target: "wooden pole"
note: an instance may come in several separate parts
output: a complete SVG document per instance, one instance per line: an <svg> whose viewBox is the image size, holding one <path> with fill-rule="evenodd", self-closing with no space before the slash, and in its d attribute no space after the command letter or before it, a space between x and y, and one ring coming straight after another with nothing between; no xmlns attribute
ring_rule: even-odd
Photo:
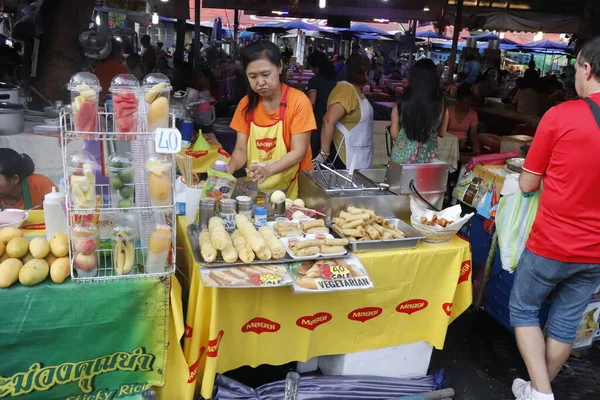
<svg viewBox="0 0 600 400"><path fill-rule="evenodd" d="M410 21L409 22L409 41L408 46L409 44L408 51L408 70L412 69L413 64L414 60L414 47L416 28L416 20L412 20Z"/></svg>
<svg viewBox="0 0 600 400"><path fill-rule="evenodd" d="M449 66L448 77L448 85L453 85L453 78L456 65L456 58L458 47L458 42L460 34L462 30L462 18L463 6L464 0L457 0L456 9L456 16L454 26L452 45L448 66Z"/></svg>
<svg viewBox="0 0 600 400"><path fill-rule="evenodd" d="M201 43L200 39L201 31L200 33L201 13L200 15L201 1L199 0L195 0L194 11L195 19L194 17L195 23L195 36L194 34L195 39L195 43L193 51L194 51L193 57L194 61L194 68L199 70L201 61L200 54L200 43Z"/></svg>
<svg viewBox="0 0 600 400"><path fill-rule="evenodd" d="M238 59L238 47L239 25L239 10L235 8L234 13L234 29L233 34L234 32L233 39L234 43L233 44L233 57L234 59Z"/></svg>
<svg viewBox="0 0 600 400"><path fill-rule="evenodd" d="M186 19L177 19L176 26L176 44L174 58L178 63L182 64L184 60L185 37L186 27Z"/></svg>

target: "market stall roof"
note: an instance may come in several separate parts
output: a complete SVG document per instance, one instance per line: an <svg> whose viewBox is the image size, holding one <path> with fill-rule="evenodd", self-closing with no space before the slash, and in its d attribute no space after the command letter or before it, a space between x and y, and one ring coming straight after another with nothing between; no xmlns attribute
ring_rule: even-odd
<svg viewBox="0 0 600 400"><path fill-rule="evenodd" d="M517 43L509 39L502 38L499 36L493 33L485 33L480 35L463 36L461 37L467 39L465 38L475 39L476 41L483 42L487 42L493 40L498 40L503 44L513 45L517 44Z"/></svg>
<svg viewBox="0 0 600 400"><path fill-rule="evenodd" d="M372 40L383 41L387 41L394 40L383 36L381 36L373 34L363 34L358 36L360 40Z"/></svg>
<svg viewBox="0 0 600 400"><path fill-rule="evenodd" d="M409 19L422 20L432 20L442 13L446 0L396 0L392 2L386 2L379 0L327 0L325 8L319 8L319 0L203 0L203 8L232 9L245 10L246 14L265 15L273 15L273 11L281 12L290 17L324 19L330 16L347 17L355 21L362 21L367 22L382 18L392 21L405 21ZM192 9L194 0L190 0L190 6Z"/></svg>
<svg viewBox="0 0 600 400"><path fill-rule="evenodd" d="M416 35L417 38L434 39L437 39L452 40L452 37L445 35L441 35L436 32L432 30L427 30L425 31L417 32Z"/></svg>
<svg viewBox="0 0 600 400"><path fill-rule="evenodd" d="M390 34L386 31L381 30L365 24L354 24L349 28L340 30L340 32L355 33L365 34L382 35L386 35Z"/></svg>
<svg viewBox="0 0 600 400"><path fill-rule="evenodd" d="M462 24L471 29L525 32L566 33L578 33L582 24L582 19L581 15L573 15L573 12L565 12L560 15L550 13L550 9L545 12L539 12L510 9L499 9L476 7L465 7L463 10ZM456 14L456 10L454 6L450 5L446 9L445 16L450 24L454 24ZM574 10L578 7L583 10L583 5L578 6L581 0L574 0L572 7ZM450 0L449 4L453 4L453 0ZM540 3L545 3L545 1L540 1Z"/></svg>
<svg viewBox="0 0 600 400"><path fill-rule="evenodd" d="M541 41L535 42L527 44L521 45L520 47L525 49L540 50L566 50L570 47L566 44L558 43L548 40L543 40Z"/></svg>

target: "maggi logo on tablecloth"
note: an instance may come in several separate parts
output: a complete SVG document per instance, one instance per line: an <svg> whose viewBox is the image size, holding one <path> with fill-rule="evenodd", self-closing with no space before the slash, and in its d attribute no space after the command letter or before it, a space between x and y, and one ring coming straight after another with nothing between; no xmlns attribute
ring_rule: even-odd
<svg viewBox="0 0 600 400"><path fill-rule="evenodd" d="M459 277L458 284L468 281L472 270L471 263L470 259L469 261L465 261L462 263Z"/></svg>
<svg viewBox="0 0 600 400"><path fill-rule="evenodd" d="M280 330L281 326L279 323L263 318L258 317L251 320L244 324L241 329L243 333L252 332L259 334L267 332L276 332Z"/></svg>
<svg viewBox="0 0 600 400"><path fill-rule="evenodd" d="M449 317L451 314L453 303L444 303L442 306L443 310Z"/></svg>
<svg viewBox="0 0 600 400"><path fill-rule="evenodd" d="M317 327L328 322L332 320L332 315L328 313L321 312L316 314L312 316L304 316L298 319L296 323L298 326L312 331Z"/></svg>
<svg viewBox="0 0 600 400"><path fill-rule="evenodd" d="M356 309L348 314L348 319L361 322L363 323L367 321L375 318L382 314L383 309L378 307L368 307L364 308Z"/></svg>
<svg viewBox="0 0 600 400"><path fill-rule="evenodd" d="M212 358L217 357L220 343L222 339L224 334L224 330L221 330L217 335L217 337L208 341L207 350L207 357L211 357Z"/></svg>
<svg viewBox="0 0 600 400"><path fill-rule="evenodd" d="M196 380L197 376L197 372L200 361L205 351L205 347L201 347L200 352L200 354L196 361L191 365L189 367L188 383L192 383Z"/></svg>
<svg viewBox="0 0 600 400"><path fill-rule="evenodd" d="M422 310L428 307L428 301L421 299L412 299L414 300L409 300L399 304L396 308L396 312L403 313L410 315L417 312Z"/></svg>

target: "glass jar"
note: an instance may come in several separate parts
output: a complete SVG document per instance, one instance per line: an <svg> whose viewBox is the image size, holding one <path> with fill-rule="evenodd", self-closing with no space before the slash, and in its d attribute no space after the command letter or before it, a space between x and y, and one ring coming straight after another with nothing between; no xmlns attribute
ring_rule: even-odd
<svg viewBox="0 0 600 400"><path fill-rule="evenodd" d="M169 225L163 224L157 224L150 236L148 248L145 265L145 273L164 273L169 267L169 255L172 245L172 229Z"/></svg>
<svg viewBox="0 0 600 400"><path fill-rule="evenodd" d="M158 128L169 128L170 93L172 89L170 81L166 75L159 73L153 73L146 76L143 81L142 86L146 106L147 118L147 127L149 132L153 132Z"/></svg>
<svg viewBox="0 0 600 400"><path fill-rule="evenodd" d="M134 220L130 218L122 218L116 222L112 232L112 262L115 275L126 275L132 272L136 263L136 254L135 243L137 235L137 230L135 227Z"/></svg>
<svg viewBox="0 0 600 400"><path fill-rule="evenodd" d="M232 199L222 199L219 203L220 216L224 223L225 230L229 232L233 232L236 226L235 224L236 208L237 204L236 200Z"/></svg>
<svg viewBox="0 0 600 400"><path fill-rule="evenodd" d="M95 224L85 221L76 224L71 227L70 233L72 249L73 264L77 272L78 277L83 278L88 278L97 276L98 272L98 251L100 247L98 230Z"/></svg>
<svg viewBox="0 0 600 400"><path fill-rule="evenodd" d="M133 167L133 156L129 153L114 153L109 156L108 162L109 180L112 207L121 209L134 207L134 183L135 171Z"/></svg>
<svg viewBox="0 0 600 400"><path fill-rule="evenodd" d="M74 130L78 132L98 132L98 104L99 94L101 90L101 86L98 79L94 74L87 72L79 72L71 77L68 88L71 94L71 101Z"/></svg>
<svg viewBox="0 0 600 400"><path fill-rule="evenodd" d="M120 74L112 79L109 91L112 95L113 106L114 128L116 132L123 133L132 133L140 131L138 124L139 120L139 103L140 85L138 79L134 76L130 74ZM131 135L119 135L117 139L124 140L131 139Z"/></svg>
<svg viewBox="0 0 600 400"><path fill-rule="evenodd" d="M146 163L146 169L148 173L148 188L151 202L153 206L169 206L173 205L172 192L172 173L171 169L172 165L171 161L165 156L154 155L150 157Z"/></svg>
<svg viewBox="0 0 600 400"><path fill-rule="evenodd" d="M70 155L67 161L67 175L69 183L69 203L74 210L91 210L95 209L97 204L96 187L96 173L98 169L98 165L94 157L89 153L85 151L78 151Z"/></svg>

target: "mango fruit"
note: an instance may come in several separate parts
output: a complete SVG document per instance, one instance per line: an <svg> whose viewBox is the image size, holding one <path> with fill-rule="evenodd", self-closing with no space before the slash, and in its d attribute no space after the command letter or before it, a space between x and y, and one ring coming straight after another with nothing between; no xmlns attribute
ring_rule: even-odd
<svg viewBox="0 0 600 400"><path fill-rule="evenodd" d="M10 258L0 263L0 288L6 288L12 285L18 280L21 268L22 268L23 264L19 259Z"/></svg>
<svg viewBox="0 0 600 400"><path fill-rule="evenodd" d="M30 261L22 267L19 273L19 280L23 285L28 286L33 286L38 284L44 281L47 277L49 273L49 267L46 260L35 259Z"/></svg>
<svg viewBox="0 0 600 400"><path fill-rule="evenodd" d="M25 257L29 250L29 242L26 238L22 237L15 237L9 241L6 247L6 253L12 258L20 258Z"/></svg>

